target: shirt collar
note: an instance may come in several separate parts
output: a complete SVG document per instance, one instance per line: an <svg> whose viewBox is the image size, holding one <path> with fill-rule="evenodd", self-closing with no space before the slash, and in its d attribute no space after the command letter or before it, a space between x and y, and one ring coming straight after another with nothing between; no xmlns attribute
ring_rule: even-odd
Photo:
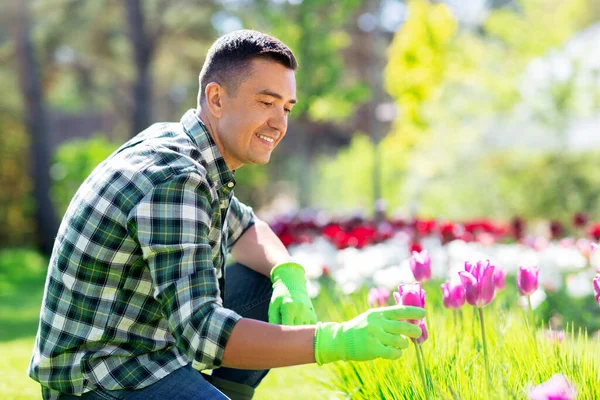
<svg viewBox="0 0 600 400"><path fill-rule="evenodd" d="M195 109L189 109L183 116L180 121L184 130L194 141L198 147L201 155L199 162L205 167L216 189L219 189L224 186L230 191L234 188L235 184L234 174L226 164L220 152L205 125L199 118Z"/></svg>

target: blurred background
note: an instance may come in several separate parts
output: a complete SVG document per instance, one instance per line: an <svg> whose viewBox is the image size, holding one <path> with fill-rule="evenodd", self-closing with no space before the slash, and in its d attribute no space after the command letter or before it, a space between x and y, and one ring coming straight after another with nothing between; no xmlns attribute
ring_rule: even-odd
<svg viewBox="0 0 600 400"><path fill-rule="evenodd" d="M290 46L300 62L297 78L299 102L292 115L288 133L269 165L239 169L236 195L265 218L301 210L326 210L336 215L407 216L461 220L484 217L507 221L516 217L532 221L555 221L569 227L575 213L584 213L589 220L600 218L600 176L596 168L600 147L600 3L596 0L450 0L446 1L354 0L122 0L4 0L0 20L0 247L34 247L48 254L59 222L73 193L93 167L123 142L156 121L177 121L188 108L195 108L199 74L208 46L220 35L236 29L251 28L270 33Z"/></svg>

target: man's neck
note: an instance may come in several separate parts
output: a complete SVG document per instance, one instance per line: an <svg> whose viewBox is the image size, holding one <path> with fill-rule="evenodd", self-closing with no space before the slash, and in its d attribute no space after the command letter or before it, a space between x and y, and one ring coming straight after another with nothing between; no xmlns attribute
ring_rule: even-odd
<svg viewBox="0 0 600 400"><path fill-rule="evenodd" d="M216 124L211 117L206 111L202 109L198 109L196 115L202 122L205 126L209 134L213 140L225 162L231 171L233 171L240 167L232 168L230 158L220 138Z"/></svg>

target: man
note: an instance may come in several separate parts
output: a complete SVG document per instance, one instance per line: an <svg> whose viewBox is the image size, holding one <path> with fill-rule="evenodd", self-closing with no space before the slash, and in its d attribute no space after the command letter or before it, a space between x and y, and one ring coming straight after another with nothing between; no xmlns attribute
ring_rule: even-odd
<svg viewBox="0 0 600 400"><path fill-rule="evenodd" d="M271 229L233 195L235 170L245 164L267 164L274 148L285 136L289 114L296 101L294 69L298 66L292 52L279 40L255 31L241 30L219 38L210 49L200 75L198 109L188 111L178 123L155 124L121 147L94 170L76 193L62 221L51 258L42 307L41 319L29 372L31 377L42 384L43 398L128 399L203 399L250 398L269 368L341 360L367 360L379 357L397 358L408 343L405 336L418 337L422 333L418 327L398 320L423 318L424 310L410 307L391 307L368 311L345 323L318 323L307 293L303 267L291 261L290 255ZM228 250L237 263L223 269ZM211 376L197 372L213 369Z"/></svg>

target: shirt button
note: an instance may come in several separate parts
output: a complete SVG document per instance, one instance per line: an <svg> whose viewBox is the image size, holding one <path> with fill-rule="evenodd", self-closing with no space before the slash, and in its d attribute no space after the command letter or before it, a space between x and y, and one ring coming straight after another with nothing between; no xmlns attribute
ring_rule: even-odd
<svg viewBox="0 0 600 400"><path fill-rule="evenodd" d="M234 187L234 183L232 182L230 182L226 185L230 188L233 188Z"/></svg>

